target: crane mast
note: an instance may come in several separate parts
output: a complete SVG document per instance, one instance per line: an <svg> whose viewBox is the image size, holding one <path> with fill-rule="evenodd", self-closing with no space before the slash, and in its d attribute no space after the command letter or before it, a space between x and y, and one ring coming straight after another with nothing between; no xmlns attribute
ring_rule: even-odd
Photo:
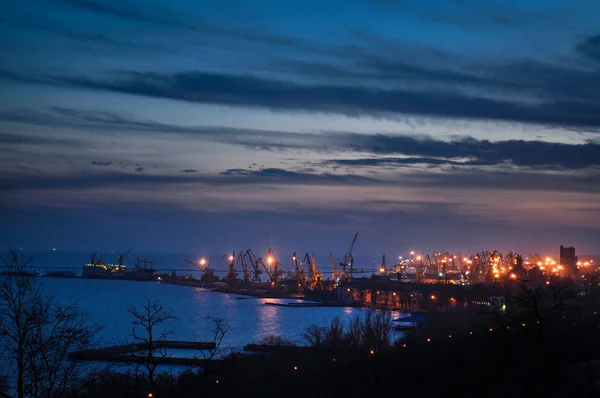
<svg viewBox="0 0 600 398"><path fill-rule="evenodd" d="M224 255L223 258L225 262L228 266L228 272L227 279L231 281L236 279L238 275L238 272L235 265L236 264L236 260L235 251L232 251L232 254L227 257L227 255Z"/></svg>
<svg viewBox="0 0 600 398"><path fill-rule="evenodd" d="M343 272L339 271L338 270L338 265L334 257L333 253L330 252L329 256L329 260L331 264L332 268L332 279L337 282L343 274Z"/></svg>
<svg viewBox="0 0 600 398"><path fill-rule="evenodd" d="M120 255L118 259L118 264L119 266L123 266L124 264L124 260L131 251L131 249L128 250L128 251L123 254Z"/></svg>
<svg viewBox="0 0 600 398"><path fill-rule="evenodd" d="M295 251L292 256L293 264L294 262L294 267L298 284L301 288L305 287L307 278L304 270L299 262Z"/></svg>
<svg viewBox="0 0 600 398"><path fill-rule="evenodd" d="M267 252L267 260L268 268L263 261L262 265L269 276L269 281L273 284L277 284L281 275L282 275L282 271L280 267L281 265L277 259L272 248L269 248Z"/></svg>
<svg viewBox="0 0 600 398"><path fill-rule="evenodd" d="M253 270L252 282L259 282L261 281L260 274L262 274L261 266L259 265L263 262L262 261L261 259L256 257L250 248L244 253L244 258L248 257L247 258L250 260Z"/></svg>
<svg viewBox="0 0 600 398"><path fill-rule="evenodd" d="M243 251L240 251L237 257L236 264L240 265L242 269L244 282L248 283L249 282L251 281L251 277L248 264L244 261L245 259L245 255Z"/></svg>
<svg viewBox="0 0 600 398"><path fill-rule="evenodd" d="M357 239L358 231L354 237L348 251L344 256L342 260L339 264L343 271L343 281L351 281L353 276L354 266L353 268L354 260L352 253Z"/></svg>
<svg viewBox="0 0 600 398"><path fill-rule="evenodd" d="M321 286L322 281L322 273L318 270L314 254L313 252L312 256L307 252L304 257L304 261L308 267L308 274L307 283L310 289L314 289Z"/></svg>
<svg viewBox="0 0 600 398"><path fill-rule="evenodd" d="M186 262L192 265L202 271L201 280L208 282L212 282L215 277L213 268L211 268L212 256L210 256L208 262L203 259L201 259L199 263L194 262L186 258Z"/></svg>

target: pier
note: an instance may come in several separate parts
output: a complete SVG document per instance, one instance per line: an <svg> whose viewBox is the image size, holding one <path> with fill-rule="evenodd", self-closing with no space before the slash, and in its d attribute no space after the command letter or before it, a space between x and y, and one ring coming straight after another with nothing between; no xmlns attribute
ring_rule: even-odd
<svg viewBox="0 0 600 398"><path fill-rule="evenodd" d="M72 360L85 361L94 361L120 363L144 363L148 361L148 356L135 354L149 348L145 345L139 344L126 344L106 347L95 349L82 350L69 353L68 357ZM213 342L204 342L172 341L168 340L154 342L152 349L185 349L202 351L216 349L216 344ZM202 358L189 358L168 356L166 357L155 356L152 360L157 364L166 365L202 365L206 361ZM216 362L212 359L211 362Z"/></svg>

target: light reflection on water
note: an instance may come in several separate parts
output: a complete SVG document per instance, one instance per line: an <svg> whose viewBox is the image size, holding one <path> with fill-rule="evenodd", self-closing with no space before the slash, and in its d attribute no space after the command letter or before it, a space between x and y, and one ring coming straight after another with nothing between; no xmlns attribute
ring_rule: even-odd
<svg viewBox="0 0 600 398"><path fill-rule="evenodd" d="M44 289L50 293L55 294L58 300L74 302L89 315L90 319L103 327L100 333L102 345L125 344L131 337L131 317L126 310L130 307L142 305L145 297L159 300L178 317L167 325L176 331L170 338L179 340L202 341L211 340L213 323L210 318L223 318L228 328L223 344L227 347L240 349L246 344L255 342L267 335L276 334L300 344L302 331L313 323L322 326L327 326L336 314L346 324L357 315L364 316L365 310L341 307L288 307L265 305L265 302L298 302L299 300L255 299L231 294L217 293L202 289L156 283L128 281L113 281L85 279L42 278ZM392 317L397 317L398 313L393 313Z"/></svg>

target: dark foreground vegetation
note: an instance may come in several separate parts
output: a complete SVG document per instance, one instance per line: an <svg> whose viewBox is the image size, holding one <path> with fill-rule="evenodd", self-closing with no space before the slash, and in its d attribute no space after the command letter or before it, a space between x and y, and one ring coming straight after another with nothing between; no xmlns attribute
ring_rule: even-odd
<svg viewBox="0 0 600 398"><path fill-rule="evenodd" d="M58 304L42 294L31 278L14 273L4 277L0 292L2 323L0 337L6 345L3 358L12 364L5 374L4 392L22 397L149 397L233 397L431 397L435 396L482 397L600 397L600 292L597 277L591 274L584 286L567 283L533 286L518 282L514 294L507 298L507 312L481 313L465 309L432 315L425 324L399 341L393 342L392 319L388 312L370 311L346 325L334 318L328 327L311 326L304 333L305 347L295 347L281 336L270 336L257 343L268 348L258 353L231 353L225 356L221 343L228 329L221 320L213 320L215 348L198 354L198 364L182 371L155 365L168 355L155 342L167 340L172 331L164 327L173 315L157 301L148 300L142 308L131 309L133 354L143 358L126 369L83 372L80 367L86 364L67 359L66 352L87 347L96 329L85 322L85 316ZM18 252L3 262L14 269L29 263ZM58 327L62 330L60 339L52 337ZM48 314L70 314L67 318ZM48 384L47 379L65 381Z"/></svg>

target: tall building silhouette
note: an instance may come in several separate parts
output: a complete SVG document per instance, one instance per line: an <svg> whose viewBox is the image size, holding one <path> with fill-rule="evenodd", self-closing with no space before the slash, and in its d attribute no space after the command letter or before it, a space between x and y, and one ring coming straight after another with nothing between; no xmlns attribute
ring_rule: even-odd
<svg viewBox="0 0 600 398"><path fill-rule="evenodd" d="M564 247L562 244L560 247L560 264L564 267L567 272L567 276L575 276L577 273L577 263L578 259L576 255L574 247Z"/></svg>

